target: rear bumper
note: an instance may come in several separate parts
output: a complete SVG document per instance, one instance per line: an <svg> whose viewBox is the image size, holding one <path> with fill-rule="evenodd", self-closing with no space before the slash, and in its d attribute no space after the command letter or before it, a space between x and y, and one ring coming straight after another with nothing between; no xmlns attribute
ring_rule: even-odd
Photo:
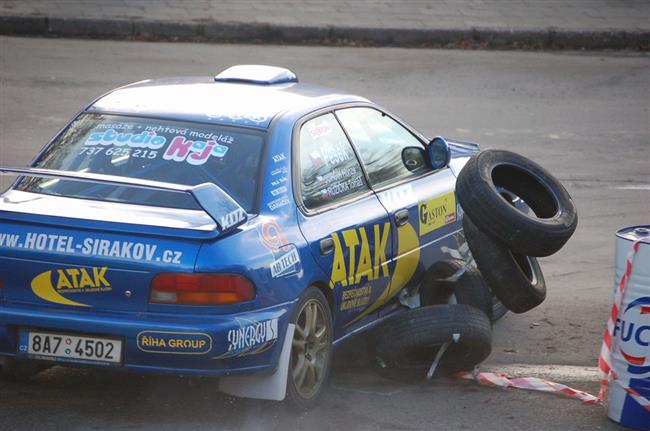
<svg viewBox="0 0 650 431"><path fill-rule="evenodd" d="M265 309L226 315L181 315L166 313L128 313L88 312L52 310L25 305L0 303L0 356L8 356L20 359L31 359L20 351L18 336L20 328L35 329L43 331L102 336L123 339L122 365L117 366L86 364L82 366L108 367L137 372L164 373L191 375L219 376L240 374L273 372L277 367L290 315L294 302L289 302ZM60 361L61 365L74 363Z"/></svg>

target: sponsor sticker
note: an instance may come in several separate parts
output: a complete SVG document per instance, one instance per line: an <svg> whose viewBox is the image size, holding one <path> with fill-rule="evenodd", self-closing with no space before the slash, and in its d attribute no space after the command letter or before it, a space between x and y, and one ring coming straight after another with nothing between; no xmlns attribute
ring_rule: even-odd
<svg viewBox="0 0 650 431"><path fill-rule="evenodd" d="M267 249L273 253L279 252L282 247L288 244L286 237L283 231L277 222L273 220L264 223L260 230L260 235L262 243Z"/></svg>
<svg viewBox="0 0 650 431"><path fill-rule="evenodd" d="M363 226L333 233L331 237L334 243L334 252L332 270L330 278L330 287L334 288L337 284L344 287L360 284L363 280L370 281L389 276L388 260L386 256L390 233L390 223L374 224L371 229L368 225L368 230ZM372 232L374 240L371 248L371 242L368 237L368 232Z"/></svg>
<svg viewBox="0 0 650 431"><path fill-rule="evenodd" d="M344 291L341 298L341 305L340 307L341 311L345 311L365 307L369 303L372 290L369 284L361 287Z"/></svg>
<svg viewBox="0 0 650 431"><path fill-rule="evenodd" d="M152 353L181 354L206 354L212 349L212 339L209 335L204 333L186 332L148 331L143 331L138 334L137 339L137 347L142 351Z"/></svg>
<svg viewBox="0 0 650 431"><path fill-rule="evenodd" d="M221 227L225 230L240 223L241 222L246 219L247 215L245 211L238 209L227 214L221 217L220 220Z"/></svg>
<svg viewBox="0 0 650 431"><path fill-rule="evenodd" d="M54 252L70 255L77 255L113 258L149 262L158 262L178 265L182 263L183 251L164 249L156 244L141 242L114 240L87 237L80 239L73 236L43 233L28 232L24 234L0 234L0 248Z"/></svg>
<svg viewBox="0 0 650 431"><path fill-rule="evenodd" d="M627 363L628 367L627 371L632 374L650 374L650 297L639 297L628 304L622 312L620 316L616 318L612 333L612 337L616 338L618 350Z"/></svg>
<svg viewBox="0 0 650 431"><path fill-rule="evenodd" d="M338 196L347 193L351 190L355 190L364 187L364 183L363 179L361 175L356 176L351 178L328 186L320 191L321 198L324 200Z"/></svg>
<svg viewBox="0 0 650 431"><path fill-rule="evenodd" d="M272 196L277 196L282 194L286 194L288 192L288 188L285 186L281 186L279 187L270 191L270 192Z"/></svg>
<svg viewBox="0 0 650 431"><path fill-rule="evenodd" d="M456 205L454 192L451 192L419 204L419 235L422 236L426 234L456 221Z"/></svg>
<svg viewBox="0 0 650 431"><path fill-rule="evenodd" d="M312 121L306 124L306 128L311 138L316 139L326 136L332 133L332 128L325 122L321 122L319 125L317 121Z"/></svg>
<svg viewBox="0 0 650 431"><path fill-rule="evenodd" d="M84 144L86 146L125 146L131 148L159 149L164 146L167 140L164 136L157 135L155 131L143 131L138 133L129 131L127 132L119 132L110 127L109 129L99 132L92 132Z"/></svg>
<svg viewBox="0 0 650 431"><path fill-rule="evenodd" d="M418 199L411 185L412 184L406 184L381 192L379 196L382 203L389 211L392 211L411 206L418 202Z"/></svg>
<svg viewBox="0 0 650 431"><path fill-rule="evenodd" d="M224 359L261 353L272 347L278 337L278 318L260 321L246 319L236 318L240 328L232 329L228 331L227 336L228 350L222 354L212 359Z"/></svg>
<svg viewBox="0 0 650 431"><path fill-rule="evenodd" d="M271 176L284 175L288 174L288 170L286 166L284 166L282 167L276 168L271 171L270 174Z"/></svg>
<svg viewBox="0 0 650 431"><path fill-rule="evenodd" d="M272 181L271 180L271 184L273 187L277 187L279 186L283 183L286 183L288 180L286 176L282 176L284 177L279 177L279 178Z"/></svg>
<svg viewBox="0 0 650 431"><path fill-rule="evenodd" d="M283 207L289 204L290 202L289 197L285 195L271 201L267 204L268 208L273 211Z"/></svg>
<svg viewBox="0 0 650 431"><path fill-rule="evenodd" d="M300 263L300 259L298 251L295 246L291 245L287 248L290 250L281 255L272 263L270 267L271 273L273 278L289 275L297 272L298 264Z"/></svg>
<svg viewBox="0 0 650 431"><path fill-rule="evenodd" d="M283 153L279 153L272 156L272 161L273 159L274 163L279 163L279 162L287 160L287 158L285 154Z"/></svg>
<svg viewBox="0 0 650 431"><path fill-rule="evenodd" d="M187 162L188 164L197 166L205 164L211 156L219 158L223 158L228 151L229 147L219 144L215 140L201 141L195 141L189 140L182 136L175 136L172 140L163 155L163 159L168 160L172 160L176 162Z"/></svg>
<svg viewBox="0 0 650 431"><path fill-rule="evenodd" d="M85 268L81 267L75 268L56 269L43 272L34 277L31 282L31 288L33 293L40 298L48 302L65 305L85 307L91 307L89 305L68 299L65 294L107 292L112 290L112 286L108 280L108 267L99 267Z"/></svg>
<svg viewBox="0 0 650 431"><path fill-rule="evenodd" d="M234 137L218 133L161 126L147 126L143 131L140 125L112 123L108 129L103 124L96 127L89 135L84 143L84 147L80 153L92 156L102 154L109 156L129 158L129 157L154 159L158 157L159 152L154 150L163 150L163 159L178 162L186 162L191 165L202 165L208 161L210 157L223 158L230 148L223 144L234 144ZM104 151L105 146L109 148Z"/></svg>

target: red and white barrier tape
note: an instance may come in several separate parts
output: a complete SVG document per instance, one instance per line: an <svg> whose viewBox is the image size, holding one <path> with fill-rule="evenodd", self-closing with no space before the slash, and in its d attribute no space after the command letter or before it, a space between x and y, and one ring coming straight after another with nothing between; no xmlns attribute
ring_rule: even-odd
<svg viewBox="0 0 650 431"><path fill-rule="evenodd" d="M576 398L580 400L584 403L593 404L598 403L599 399L595 396L583 391L578 390L565 385L534 377L528 377L514 378L504 373L498 372L482 372L475 371L471 372L460 372L455 375L465 379L474 380L480 384L505 388L509 387L527 390L538 391L564 395Z"/></svg>
<svg viewBox="0 0 650 431"><path fill-rule="evenodd" d="M624 300L625 291L633 270L634 260L640 247L641 241L635 241L632 246L632 250L627 254L625 271L616 290L610 315L604 335L599 359L600 379L600 389L597 397L585 392L557 383L534 377L513 378L505 373L497 372L479 372L475 370L471 372L461 372L456 374L457 377L474 380L480 384L505 388L509 387L560 394L574 397L587 404L602 403L605 397L610 381L618 380L618 375L611 369L611 355L613 340L613 330ZM650 400L644 397L632 388L623 386L623 389L646 410L650 411Z"/></svg>
<svg viewBox="0 0 650 431"><path fill-rule="evenodd" d="M632 274L634 262L642 241L638 240L632 244L632 249L627 255L626 260L625 271L621 278L617 289L616 289L613 303L609 319L604 333L602 346L598 362L600 371L600 387L598 395L598 399L602 402L605 398L610 381L619 379L611 367L611 356L613 340L613 329L623 304L627 285ZM623 389L642 406L650 412L650 401L631 388L623 386Z"/></svg>

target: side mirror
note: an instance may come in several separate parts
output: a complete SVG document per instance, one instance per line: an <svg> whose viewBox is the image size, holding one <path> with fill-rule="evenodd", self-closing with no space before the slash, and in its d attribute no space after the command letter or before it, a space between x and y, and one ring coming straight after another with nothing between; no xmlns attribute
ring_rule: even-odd
<svg viewBox="0 0 650 431"><path fill-rule="evenodd" d="M428 170L427 156L425 154L425 150L420 146L418 147L405 147L402 151L402 161L404 165L408 170L412 172L417 173Z"/></svg>
<svg viewBox="0 0 650 431"><path fill-rule="evenodd" d="M449 145L445 139L439 136L430 141L426 148L427 162L433 170L437 170L443 168L448 165L451 157L451 153Z"/></svg>

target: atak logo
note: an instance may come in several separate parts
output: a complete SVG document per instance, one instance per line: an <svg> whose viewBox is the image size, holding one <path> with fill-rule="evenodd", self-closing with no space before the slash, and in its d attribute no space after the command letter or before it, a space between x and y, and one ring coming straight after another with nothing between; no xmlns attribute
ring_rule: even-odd
<svg viewBox="0 0 650 431"><path fill-rule="evenodd" d="M628 371L635 374L642 374L650 372L650 363L648 355L650 352L650 297L640 297L629 304L623 313L622 317L616 319L613 331L613 336L616 340L620 352L629 365Z"/></svg>
<svg viewBox="0 0 650 431"><path fill-rule="evenodd" d="M83 293L104 292L112 290L111 285L107 278L108 267L92 268L72 268L51 270L41 273L32 279L31 286L33 293L40 298L53 303L75 306L82 306L87 307L89 305L70 300L62 295L70 293Z"/></svg>
<svg viewBox="0 0 650 431"><path fill-rule="evenodd" d="M334 232L331 236L334 243L334 253L332 271L330 279L330 287L334 288L338 282L343 286L360 284L365 276L369 282L381 277L389 277L386 254L390 230L390 223L384 223L384 225L377 224L373 225L374 244L371 249L366 228L362 227L345 230L339 233ZM343 244L348 251L346 256Z"/></svg>

